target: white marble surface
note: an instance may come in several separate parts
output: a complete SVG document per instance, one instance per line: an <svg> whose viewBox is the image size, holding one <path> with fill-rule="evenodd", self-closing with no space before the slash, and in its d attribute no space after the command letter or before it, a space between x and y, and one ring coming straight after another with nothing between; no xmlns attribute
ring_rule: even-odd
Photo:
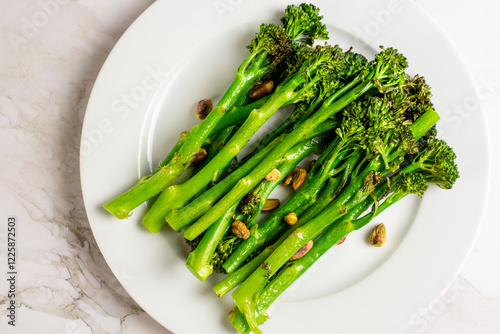
<svg viewBox="0 0 500 334"><path fill-rule="evenodd" d="M0 221L0 269L6 262L5 245L6 239L5 226L8 215L16 215L18 219L18 268L17 297L20 302L16 328L6 325L7 282L0 277L0 333L169 333L141 310L118 283L107 266L92 236L83 206L78 169L80 131L87 101L94 81L107 55L120 36L139 14L154 1L148 0L119 1L75 0L0 0ZM500 231L496 210L500 199L500 177L492 172L489 197L481 228L471 252L452 287L427 313L420 315L426 306L416 312L407 332L433 334L442 333L465 334L478 333L487 334L500 333L500 268L497 264L500 256L500 245L497 241ZM494 0L465 1L419 0L419 4L439 23L454 42L469 67L478 87L490 132L492 152L500 141L500 132L495 128L500 122L500 86L499 3ZM491 171L500 169L500 159L492 156Z"/></svg>

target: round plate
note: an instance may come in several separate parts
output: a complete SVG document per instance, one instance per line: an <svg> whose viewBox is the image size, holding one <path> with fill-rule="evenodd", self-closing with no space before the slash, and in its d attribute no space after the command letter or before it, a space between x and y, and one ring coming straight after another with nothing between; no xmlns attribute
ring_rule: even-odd
<svg viewBox="0 0 500 334"><path fill-rule="evenodd" d="M193 111L198 100L207 97L217 100L232 80L236 69L247 53L245 48L262 22L279 22L287 3L283 1L196 0L187 2L159 0L143 13L118 42L103 67L95 84L88 106L82 134L81 153L81 179L87 213L97 242L111 269L128 292L146 312L174 333L235 333L226 315L233 304L229 295L219 300L210 288L221 276L214 276L202 284L184 266L188 250L181 237L166 227L159 234L150 234L140 223L146 204L136 209L129 220L119 221L100 206L132 186L141 175L149 174L175 143L181 131L190 129L196 122ZM439 132L456 150L461 177L450 192L432 186L422 199L408 198L378 217L369 227L351 235L345 243L329 252L282 296L270 310L271 319L261 328L271 333L393 333L418 323L419 311L442 293L455 276L473 241L482 214L488 179L487 142L483 115L470 78L454 48L434 22L414 2L360 0L356 1L315 1L319 6L331 33L330 43L349 46L371 58L380 45L396 47L407 56L410 64L409 74L423 74L433 89L435 106L441 116ZM366 244L373 226L382 221L388 226L388 242L378 250Z"/></svg>

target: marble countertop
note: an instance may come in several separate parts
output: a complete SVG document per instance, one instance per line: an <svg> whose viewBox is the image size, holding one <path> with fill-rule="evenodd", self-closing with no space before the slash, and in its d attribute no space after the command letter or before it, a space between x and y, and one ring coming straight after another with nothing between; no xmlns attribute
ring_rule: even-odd
<svg viewBox="0 0 500 334"><path fill-rule="evenodd" d="M118 1L78 0L0 0L0 217L2 221L0 235L0 263L6 263L6 225L8 216L17 217L18 267L17 295L20 302L16 327L7 326L8 304L8 282L2 277L0 281L0 333L66 333L170 333L147 315L128 295L110 271L95 242L83 206L79 174L79 148L81 128L86 106L94 81L107 56L123 32L153 1L149 0ZM492 173L488 199L481 226L471 251L451 288L429 310L417 310L418 320L412 324L410 333L443 334L500 333L500 268L497 264L500 257L500 225L495 211L500 200L500 175ZM419 0L418 4L434 18L455 44L468 66L475 81L488 124L491 147L500 142L500 132L495 127L500 121L500 86L499 3L494 0L480 0L475 2L460 0L454 2ZM491 156L491 171L500 169L500 158Z"/></svg>

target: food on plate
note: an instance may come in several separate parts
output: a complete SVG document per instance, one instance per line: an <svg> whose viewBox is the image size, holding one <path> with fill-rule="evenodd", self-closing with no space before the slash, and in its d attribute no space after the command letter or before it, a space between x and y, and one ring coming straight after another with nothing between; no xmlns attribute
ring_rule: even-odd
<svg viewBox="0 0 500 334"><path fill-rule="evenodd" d="M155 173L144 177L132 188L103 206L119 219L127 218L138 205L158 195L141 223L152 232L157 232L167 224L176 231L182 232L191 249L185 266L202 282L214 272L228 274L213 287L219 298L235 288L232 297L236 305L229 313L230 320L240 333L262 333L260 327L268 318L266 310L283 292L328 250L343 243L347 235L367 225L382 212L408 195L422 196L431 183L450 190L459 176L455 152L446 142L438 138L436 127L439 117L431 101L431 90L421 75L407 75L407 59L393 47L382 48L372 61L358 53L325 43L328 33L316 6L306 4L287 6L281 25L264 23L248 47L250 54L237 69L235 79L221 99L214 106L210 99L203 99L197 104L196 115L201 122L182 135ZM287 118L260 140L252 151L241 158L240 152L261 127L280 109L287 106L292 109ZM380 248L386 238L385 225L381 224L373 231L370 244ZM269 197L279 184L290 187L290 196L284 201ZM189 175L183 183L172 184L182 173ZM269 212L265 218L260 212Z"/></svg>

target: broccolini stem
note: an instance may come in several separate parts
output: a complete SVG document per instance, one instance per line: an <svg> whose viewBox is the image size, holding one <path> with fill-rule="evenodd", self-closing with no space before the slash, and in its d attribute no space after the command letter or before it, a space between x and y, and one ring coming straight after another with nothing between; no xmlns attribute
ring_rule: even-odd
<svg viewBox="0 0 500 334"><path fill-rule="evenodd" d="M213 142L209 145L207 150L207 154L203 162L193 168L191 175L195 175L207 164L227 142L231 136L234 130L235 126L231 126L222 130L215 135ZM224 173L219 173L220 175Z"/></svg>
<svg viewBox="0 0 500 334"><path fill-rule="evenodd" d="M310 240L312 240L317 236L334 221L342 217L352 208L364 200L368 195L364 198L358 196L352 196L355 191L350 191L342 194L321 213L311 220L302 226L296 229L282 242L255 272L250 275L232 294L234 300L239 310L243 312L252 331L255 333L261 332L258 326L257 318L255 312L260 293L265 287L270 277L277 273L280 268L302 247ZM353 188L357 188L361 187L362 182L357 179L356 186L353 183ZM343 233L339 238L343 237L346 233ZM351 200L351 196L355 199Z"/></svg>
<svg viewBox="0 0 500 334"><path fill-rule="evenodd" d="M224 116L217 124L213 130L213 133L218 133L229 127L231 127L243 122L247 118L251 111L262 106L269 99L270 95L268 95L260 99L247 104L243 104L239 107L235 107L241 104L236 103L228 109ZM162 167L169 163L182 146L186 140L189 135L189 131L185 131L181 133L178 142L174 146L167 156L160 164L158 168Z"/></svg>
<svg viewBox="0 0 500 334"><path fill-rule="evenodd" d="M189 137L189 131L185 131L181 133L181 134L178 141L174 146L170 152L166 157L160 164L157 170L158 171L159 169L167 164L172 160L174 156L179 150L187 139L188 135Z"/></svg>
<svg viewBox="0 0 500 334"><path fill-rule="evenodd" d="M271 193L281 182L297 165L301 161L310 154L314 152L319 152L326 142L331 139L329 134L322 134L300 143L290 150L283 159L283 161L277 168L280 173L280 177L273 181L262 180L247 196L258 199L257 203L248 203L244 209L248 212L246 224L248 228L253 226L260 214L268 197Z"/></svg>
<svg viewBox="0 0 500 334"><path fill-rule="evenodd" d="M217 245L229 229L231 218L236 209L237 205L235 205L215 224L212 225L205 233L200 243L193 252L190 253L186 265L197 278L203 281L214 271L210 262L217 246ZM272 191L291 170L302 160L311 153L320 149L329 136L325 135L319 135L308 140L298 145L284 158L284 162L279 167L281 176L278 180L262 182L257 188L255 194L260 199L257 204L252 213L251 218L247 225L252 224L257 218L264 205L267 198Z"/></svg>
<svg viewBox="0 0 500 334"><path fill-rule="evenodd" d="M326 180L339 161L339 151L343 146L338 144L341 140L337 137L328 147L318 160L317 164L322 166L316 174L310 173L306 181L290 199L289 199L268 218L264 222L257 226L252 227L250 237L242 242L229 257L223 265L226 271L230 273L237 269L246 259L252 253L258 248L282 232L286 226L282 223L283 219L288 213L293 212L297 215L307 209L314 203ZM325 159L326 156L329 159L321 165L320 161Z"/></svg>
<svg viewBox="0 0 500 334"><path fill-rule="evenodd" d="M315 241L312 249L300 259L293 261L289 261L289 265L285 266L270 283L265 286L258 298L255 311L257 313L256 320L258 325L264 324L268 317L266 312L270 305L293 283L323 255L327 251L337 243L345 234L339 237L344 231L337 226L349 226L349 222L355 219L369 207L374 200L370 197L362 203L355 207L350 211L349 215L340 219L331 226ZM245 317L239 310L235 309L231 321L240 333L250 333L250 328Z"/></svg>
<svg viewBox="0 0 500 334"><path fill-rule="evenodd" d="M255 168L260 161L268 155L268 153L286 137L284 135L277 138L267 147L260 151L243 165L225 178L215 186L195 200L177 211L173 210L165 219L173 229L178 231L200 217L210 209L216 201L224 195L239 182L239 180ZM302 139L306 140L323 133L327 133L336 127L338 123L334 121L323 122L320 127L309 133Z"/></svg>
<svg viewBox="0 0 500 334"><path fill-rule="evenodd" d="M271 94L250 103L239 106L236 104L230 107L227 111L224 116L214 128L212 133L217 133L222 130L230 126L233 126L244 122L248 117L253 110L262 107L269 99L273 95Z"/></svg>
<svg viewBox="0 0 500 334"><path fill-rule="evenodd" d="M260 264L272 253L273 249L268 247L263 250L260 254L253 259L242 266L237 270L229 275L214 286L213 289L220 298L246 279L251 274L255 271Z"/></svg>
<svg viewBox="0 0 500 334"><path fill-rule="evenodd" d="M222 216L218 221L218 222L210 227L203 236L202 239L198 245L193 251L189 253L186 265L193 275L202 281L205 281L208 276L212 274L213 270L213 266L211 264L212 256L216 249L217 245L222 239L229 229L232 221L232 216L236 208L236 204Z"/></svg>
<svg viewBox="0 0 500 334"><path fill-rule="evenodd" d="M420 140L429 130L440 118L437 112L429 108L424 114L420 115L416 121L409 126L412 132L415 137L416 141Z"/></svg>

